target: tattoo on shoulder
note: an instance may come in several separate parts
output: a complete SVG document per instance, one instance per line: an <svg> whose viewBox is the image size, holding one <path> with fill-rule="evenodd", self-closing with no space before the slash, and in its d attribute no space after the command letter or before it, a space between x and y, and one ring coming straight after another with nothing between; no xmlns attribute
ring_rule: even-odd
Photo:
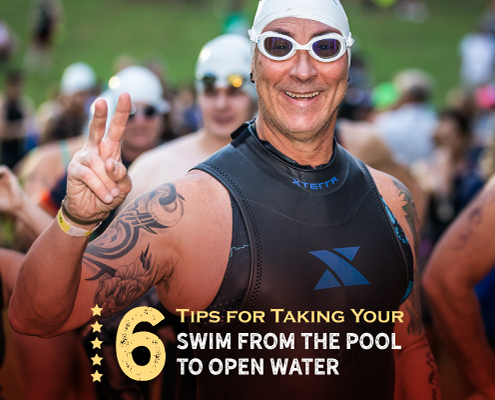
<svg viewBox="0 0 495 400"><path fill-rule="evenodd" d="M478 199L473 201L473 205L467 212L467 223L459 233L458 238L458 242L453 245L457 248L463 248L471 238L477 227L479 225L482 223L485 217L484 215L486 207L493 204L495 199L495 191L493 189L485 193L482 193Z"/></svg>
<svg viewBox="0 0 495 400"><path fill-rule="evenodd" d="M155 280L158 270L158 266L149 244L146 249L129 264L124 264L114 268L107 264L104 260L117 260L126 255L133 250L143 233L154 234L176 225L183 218L185 199L176 191L176 187L172 183L167 183L140 197L122 212L101 237L90 243L83 257L83 262L95 269L95 275L87 280L99 280L99 285L95 298L95 303L112 313L135 301L149 289Z"/></svg>
<svg viewBox="0 0 495 400"><path fill-rule="evenodd" d="M413 200L410 192L405 185L396 179L392 179L393 182L397 189L398 195L401 199L403 203L402 208L405 213L405 217L407 221L411 231L413 235L414 245L414 252L417 258L419 251L420 242L419 229L419 220L417 214L416 207Z"/></svg>
<svg viewBox="0 0 495 400"><path fill-rule="evenodd" d="M414 251L417 260L420 245L419 222L415 205L410 192L404 184L394 178L392 180L397 189L397 192L402 201L402 208L405 214L405 217L413 236L414 246ZM417 265L414 266L414 275L415 279L413 291L404 304L405 307L410 316L410 320L407 329L409 335L413 335L415 336L423 334L424 330L422 323L419 287L419 274Z"/></svg>

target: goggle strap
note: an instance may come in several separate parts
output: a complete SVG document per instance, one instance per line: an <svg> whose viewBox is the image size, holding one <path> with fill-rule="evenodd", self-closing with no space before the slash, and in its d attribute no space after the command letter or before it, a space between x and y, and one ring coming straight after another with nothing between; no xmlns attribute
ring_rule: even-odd
<svg viewBox="0 0 495 400"><path fill-rule="evenodd" d="M256 35L256 34L251 28L248 32L249 37L252 42L256 44L259 42L259 35Z"/></svg>

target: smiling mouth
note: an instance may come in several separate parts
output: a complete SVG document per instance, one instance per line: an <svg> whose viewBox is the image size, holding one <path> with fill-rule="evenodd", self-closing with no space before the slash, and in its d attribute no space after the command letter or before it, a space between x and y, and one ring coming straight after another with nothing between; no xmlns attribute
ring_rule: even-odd
<svg viewBox="0 0 495 400"><path fill-rule="evenodd" d="M305 94L298 94L286 91L284 93L288 96L295 99L302 100L309 100L319 95L321 93L319 92L320 91L311 93Z"/></svg>

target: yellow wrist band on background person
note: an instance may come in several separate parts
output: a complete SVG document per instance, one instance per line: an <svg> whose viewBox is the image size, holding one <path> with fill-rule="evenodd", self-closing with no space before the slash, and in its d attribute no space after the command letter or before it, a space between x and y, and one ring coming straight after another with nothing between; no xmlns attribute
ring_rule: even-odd
<svg viewBox="0 0 495 400"><path fill-rule="evenodd" d="M70 224L66 219L63 212L61 207L58 213L57 218L58 223L61 229L67 234L71 236L80 237L84 237L88 236L92 233L101 225L102 221L101 220L93 230L89 231L82 228L76 227Z"/></svg>

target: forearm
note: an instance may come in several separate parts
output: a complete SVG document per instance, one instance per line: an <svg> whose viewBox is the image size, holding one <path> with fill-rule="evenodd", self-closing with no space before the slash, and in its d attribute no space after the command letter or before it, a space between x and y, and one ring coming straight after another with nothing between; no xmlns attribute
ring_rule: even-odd
<svg viewBox="0 0 495 400"><path fill-rule="evenodd" d="M436 400L441 400L441 395L440 386L437 368L433 355L425 337L424 337L414 345L410 346L406 349L395 352L396 374L396 383L394 396L394 400L413 400L420 399L425 400L429 399Z"/></svg>
<svg viewBox="0 0 495 400"><path fill-rule="evenodd" d="M82 256L88 242L86 238L69 236L60 229L57 222L53 222L45 232L40 236L26 256L18 276L11 299L9 311L9 319L12 326L18 333L42 336L48 336L59 330L69 318L74 307L81 280Z"/></svg>
<svg viewBox="0 0 495 400"><path fill-rule="evenodd" d="M457 285L447 281L436 282L425 279L425 285L430 301L431 310L434 318L435 328L459 367L464 372L476 389L487 395L491 399L495 399L495 356L489 345L484 329L479 304L472 287L461 284Z"/></svg>

